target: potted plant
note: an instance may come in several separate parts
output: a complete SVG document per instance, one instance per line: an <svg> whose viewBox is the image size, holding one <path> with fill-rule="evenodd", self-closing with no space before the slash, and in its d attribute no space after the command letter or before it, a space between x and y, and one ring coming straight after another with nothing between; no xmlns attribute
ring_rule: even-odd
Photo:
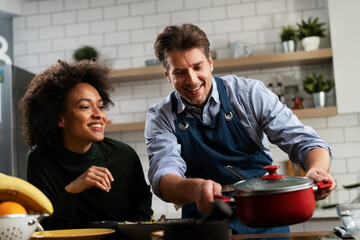
<svg viewBox="0 0 360 240"><path fill-rule="evenodd" d="M330 91L334 86L334 81L333 79L329 79L325 80L324 78L324 74L322 73L318 75L314 73L312 75L306 76L305 80L303 80L304 89L307 93L311 94L316 108L321 107L325 107L326 105L326 93Z"/></svg>
<svg viewBox="0 0 360 240"><path fill-rule="evenodd" d="M282 29L280 36L281 38L283 50L285 52L292 52L296 50L296 44L297 36L295 28L291 25L287 25L289 26L283 26Z"/></svg>
<svg viewBox="0 0 360 240"><path fill-rule="evenodd" d="M77 60L75 61L80 61L85 59L90 60L96 61L99 54L97 50L93 47L89 46L84 46L75 50L73 54L73 59Z"/></svg>
<svg viewBox="0 0 360 240"><path fill-rule="evenodd" d="M297 35L299 40L301 40L303 46L305 51L307 51L319 49L320 43L320 38L325 36L325 31L326 29L324 27L325 23L320 23L318 18L313 19L312 17L309 17L307 21L301 20L301 23L297 23L298 28L297 31Z"/></svg>

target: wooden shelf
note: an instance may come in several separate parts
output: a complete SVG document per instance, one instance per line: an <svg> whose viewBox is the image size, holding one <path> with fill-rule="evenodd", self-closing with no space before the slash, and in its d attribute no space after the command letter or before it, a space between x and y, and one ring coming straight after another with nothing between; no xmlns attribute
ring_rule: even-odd
<svg viewBox="0 0 360 240"><path fill-rule="evenodd" d="M297 110L293 110L293 113L299 117L297 118L309 118L324 117L333 116L337 115L337 107L335 106L331 106L333 107L315 108L305 109Z"/></svg>
<svg viewBox="0 0 360 240"><path fill-rule="evenodd" d="M239 71L270 68L279 67L287 67L297 65L303 66L312 64L329 63L332 61L332 51L330 47L325 49L322 49L310 51L298 51L290 53L282 53L267 55L252 56L239 58L234 58L214 60L214 73L217 73L233 71ZM115 83L120 82L136 81L154 79L165 78L162 66L157 65L155 66L151 66L136 68L114 70L110 72L109 77L110 81Z"/></svg>
<svg viewBox="0 0 360 240"><path fill-rule="evenodd" d="M214 73L249 70L270 68L279 67L300 66L313 64L332 63L332 49L329 48L310 51L300 51L289 53L284 53L236 58L214 60ZM159 65L151 66L137 68L113 70L109 73L109 78L113 83L122 82L137 81L164 78L164 69ZM320 108L296 110L292 111L300 118L309 118L333 116L337 114L337 107L327 107L325 108ZM145 122L136 122L132 123L110 124L106 126L105 132L114 132L137 131L144 130Z"/></svg>
<svg viewBox="0 0 360 240"><path fill-rule="evenodd" d="M105 132L120 132L133 131L144 130L145 124L145 122L132 122L134 123L129 123L111 124L107 124L105 130Z"/></svg>
<svg viewBox="0 0 360 240"><path fill-rule="evenodd" d="M293 110L294 114L299 118L307 118L324 117L333 116L337 114L337 107L327 107L323 108L317 108L307 109L297 110ZM106 125L105 132L116 132L135 131L139 131L144 130L145 124L145 122L136 122L132 123L110 124Z"/></svg>

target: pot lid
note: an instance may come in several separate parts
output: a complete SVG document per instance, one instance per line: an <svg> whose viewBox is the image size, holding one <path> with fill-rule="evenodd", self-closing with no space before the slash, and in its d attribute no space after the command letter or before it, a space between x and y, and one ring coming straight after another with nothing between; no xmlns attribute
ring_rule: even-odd
<svg viewBox="0 0 360 240"><path fill-rule="evenodd" d="M238 182L233 185L239 195L243 196L254 195L259 195L279 193L289 192L301 190L309 188L314 186L313 180L306 177L288 177L284 175L278 175L275 170L281 167L272 165L264 167L270 174L259 178L255 178L247 180L243 180Z"/></svg>

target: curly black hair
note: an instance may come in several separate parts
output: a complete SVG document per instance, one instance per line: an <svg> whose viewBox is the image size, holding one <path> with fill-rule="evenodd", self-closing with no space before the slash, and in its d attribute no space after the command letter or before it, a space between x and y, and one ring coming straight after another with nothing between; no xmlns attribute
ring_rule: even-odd
<svg viewBox="0 0 360 240"><path fill-rule="evenodd" d="M112 89L108 76L110 69L103 64L87 60L76 62L70 64L59 59L57 63L49 67L34 77L30 83L25 94L20 101L20 107L23 117L22 129L26 144L30 147L36 147L39 152L50 148L54 150L59 149L62 145L62 135L60 127L58 127L59 118L60 114L64 112L65 103L69 92L75 85L81 82L87 83L93 86L99 93L102 99L105 110L110 105L114 105L110 98L110 92Z"/></svg>

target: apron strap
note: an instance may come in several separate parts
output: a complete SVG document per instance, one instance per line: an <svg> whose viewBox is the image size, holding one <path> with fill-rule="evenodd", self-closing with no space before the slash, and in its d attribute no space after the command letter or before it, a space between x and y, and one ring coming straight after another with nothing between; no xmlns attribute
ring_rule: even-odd
<svg viewBox="0 0 360 240"><path fill-rule="evenodd" d="M224 117L226 120L230 120L233 118L233 114L230 109L230 102L224 85L222 79L218 77L214 77L215 81L216 81L217 87L219 94L220 100L224 110Z"/></svg>
<svg viewBox="0 0 360 240"><path fill-rule="evenodd" d="M179 124L179 128L183 130L187 129L188 127L188 123L189 122L185 121L185 114L182 113L178 114L178 99L176 98L175 91L171 93L171 98L172 110L176 113L178 120Z"/></svg>

